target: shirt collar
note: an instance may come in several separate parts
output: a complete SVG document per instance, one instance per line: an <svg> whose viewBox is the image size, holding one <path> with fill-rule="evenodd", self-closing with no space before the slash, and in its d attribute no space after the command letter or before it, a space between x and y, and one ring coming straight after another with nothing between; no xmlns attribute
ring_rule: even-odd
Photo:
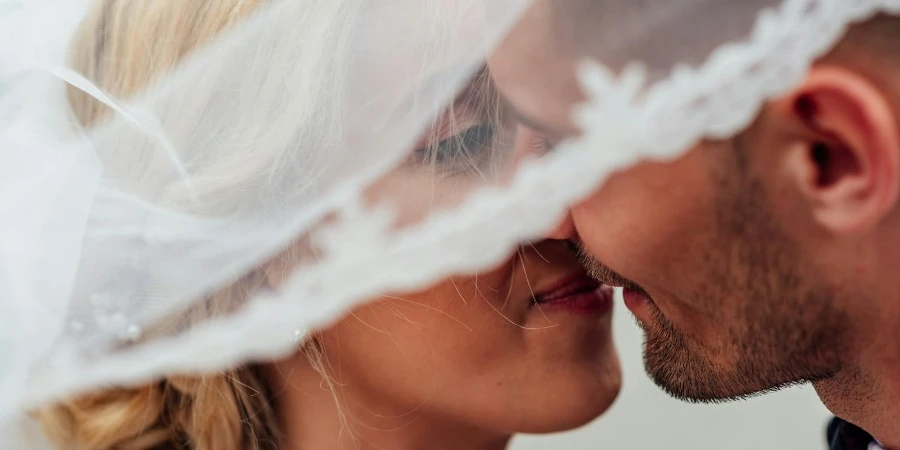
<svg viewBox="0 0 900 450"><path fill-rule="evenodd" d="M836 417L828 427L828 438L831 450L886 450L873 437L863 430L850 423Z"/></svg>

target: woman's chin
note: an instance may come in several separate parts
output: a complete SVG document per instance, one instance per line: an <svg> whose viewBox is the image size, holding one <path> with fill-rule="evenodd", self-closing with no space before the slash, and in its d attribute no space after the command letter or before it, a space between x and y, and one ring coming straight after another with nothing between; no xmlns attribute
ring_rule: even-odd
<svg viewBox="0 0 900 450"><path fill-rule="evenodd" d="M606 390L571 400L565 407L549 408L533 421L525 426L518 432L530 434L542 434L568 431L585 425L593 421L608 411L615 401L619 392L619 383Z"/></svg>
<svg viewBox="0 0 900 450"><path fill-rule="evenodd" d="M605 360L602 367L583 368L570 376L554 379L547 378L542 386L534 387L540 390L540 394L531 399L527 407L520 408L513 429L513 433L542 434L568 431L586 425L604 414L613 404L617 398L621 388L622 376L617 355L613 354Z"/></svg>

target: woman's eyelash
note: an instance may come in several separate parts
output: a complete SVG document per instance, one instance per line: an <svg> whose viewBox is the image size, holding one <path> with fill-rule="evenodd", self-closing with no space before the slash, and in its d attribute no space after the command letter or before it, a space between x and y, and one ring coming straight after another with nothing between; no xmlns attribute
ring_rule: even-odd
<svg viewBox="0 0 900 450"><path fill-rule="evenodd" d="M494 132L493 126L489 125L477 125L467 129L460 133L442 140L434 144L416 150L416 153L420 155L423 162L428 162L438 164L450 163L461 158L472 159L481 151L485 149L489 149Z"/></svg>

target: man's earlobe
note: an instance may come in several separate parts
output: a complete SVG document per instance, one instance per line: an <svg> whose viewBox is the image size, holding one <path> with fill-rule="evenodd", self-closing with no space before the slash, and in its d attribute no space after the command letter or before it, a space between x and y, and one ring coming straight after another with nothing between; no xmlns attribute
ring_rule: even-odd
<svg viewBox="0 0 900 450"><path fill-rule="evenodd" d="M800 164L804 167L796 172L800 190L811 204L815 220L833 233L857 233L876 227L885 216L896 208L900 184L900 135L894 110L886 94L862 76L847 69L830 67L816 67L810 73L805 83L786 98L793 103L794 120L801 125L801 132L805 153Z"/></svg>

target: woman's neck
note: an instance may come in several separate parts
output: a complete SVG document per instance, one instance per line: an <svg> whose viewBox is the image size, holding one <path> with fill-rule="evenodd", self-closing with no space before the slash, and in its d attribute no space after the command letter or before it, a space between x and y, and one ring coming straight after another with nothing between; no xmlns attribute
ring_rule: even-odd
<svg viewBox="0 0 900 450"><path fill-rule="evenodd" d="M504 450L512 436L492 434L478 428L456 423L430 414L427 405L401 410L390 408L382 401L375 400L379 396L351 391L349 386L331 385L316 371L300 362L289 361L271 366L269 372L282 432L281 450L362 450L372 449L413 450L439 448L443 450Z"/></svg>

